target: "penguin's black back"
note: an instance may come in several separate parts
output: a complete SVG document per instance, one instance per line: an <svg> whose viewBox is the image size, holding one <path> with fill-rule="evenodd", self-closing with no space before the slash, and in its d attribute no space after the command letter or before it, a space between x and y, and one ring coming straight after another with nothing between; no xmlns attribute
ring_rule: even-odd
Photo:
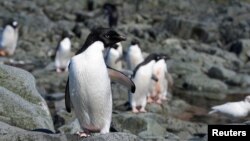
<svg viewBox="0 0 250 141"><path fill-rule="evenodd" d="M103 9L106 10L107 10L109 18L109 26L112 27L117 26L118 20L118 15L119 17L116 5L110 3L106 3L103 5Z"/></svg>
<svg viewBox="0 0 250 141"><path fill-rule="evenodd" d="M157 56L157 54L153 53L154 54L150 54L150 55L146 57L144 61L137 65L133 72L132 78L134 78L136 74L136 73L140 67L145 65L149 63L151 60L155 60Z"/></svg>

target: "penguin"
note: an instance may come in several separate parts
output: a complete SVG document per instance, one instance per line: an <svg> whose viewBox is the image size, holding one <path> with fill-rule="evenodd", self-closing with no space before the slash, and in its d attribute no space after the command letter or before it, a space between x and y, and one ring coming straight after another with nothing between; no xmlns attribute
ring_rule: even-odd
<svg viewBox="0 0 250 141"><path fill-rule="evenodd" d="M123 48L121 44L122 43L116 43L115 46L118 46L113 48L108 49L107 56L105 60L105 61L107 65L108 66L117 70L121 71L122 69L122 61L121 61L123 54L122 55L123 51Z"/></svg>
<svg viewBox="0 0 250 141"><path fill-rule="evenodd" d="M159 104L162 104L162 100L167 100L166 95L167 97L168 91L168 82L167 77L168 73L166 61L165 60L170 58L165 54L161 53L162 54L157 54L159 55L161 59L156 62L153 67L152 73L158 78L158 82L151 80L150 88L150 92L148 98L148 103L155 102Z"/></svg>
<svg viewBox="0 0 250 141"><path fill-rule="evenodd" d="M14 20L9 22L8 22L2 32L0 36L0 56L6 56L13 55L15 51L17 45L18 37L18 22Z"/></svg>
<svg viewBox="0 0 250 141"><path fill-rule="evenodd" d="M56 50L55 59L55 63L56 71L59 72L68 71L68 67L71 56L71 43L70 39L72 38L72 35L66 32L64 32L63 31L62 36L57 46Z"/></svg>
<svg viewBox="0 0 250 141"><path fill-rule="evenodd" d="M94 0L88 0L87 3L88 11L93 11L94 7Z"/></svg>
<svg viewBox="0 0 250 141"><path fill-rule="evenodd" d="M160 59L160 55L159 57L158 54L152 53L154 54L150 54L143 62L136 66L136 67L133 72L132 79L136 86L136 90L135 93L129 95L131 96L130 102L132 108L132 112L135 113L142 112L146 112L145 108L147 103L147 98L149 91L151 78L152 79L155 81L158 81L158 78L154 75L152 74L152 70L154 63Z"/></svg>
<svg viewBox="0 0 250 141"><path fill-rule="evenodd" d="M131 44L128 49L127 52L126 58L127 66L128 69L133 71L137 65L141 63L141 61L142 63L144 59L140 48L139 45L140 47L139 41L134 39L134 40L131 41Z"/></svg>
<svg viewBox="0 0 250 141"><path fill-rule="evenodd" d="M250 110L250 96L246 96L244 100L236 102L229 102L221 105L215 106L212 107L212 111L209 112L209 114L218 113L227 117L234 119L243 118L247 116L249 114Z"/></svg>
<svg viewBox="0 0 250 141"><path fill-rule="evenodd" d="M108 19L109 25L110 28L115 27L117 26L118 20L118 15L119 17L118 12L116 5L109 3L105 3L103 6L104 11L105 15L108 15Z"/></svg>
<svg viewBox="0 0 250 141"><path fill-rule="evenodd" d="M111 29L107 28L97 28L92 31L88 36L83 46L77 51L76 55L71 58L69 69L69 74L66 86L65 93L65 103L66 109L69 113L71 110L71 103L72 103L75 113L84 132L80 132L77 134L81 137L86 137L89 133L94 132L99 132L103 134L108 133L110 128L112 111L111 81L118 82L128 87L132 93L136 90L133 81L120 72L114 69L107 67L104 61L102 52L104 48L111 47L115 44L119 42L124 41L126 38L120 35L115 31Z"/></svg>

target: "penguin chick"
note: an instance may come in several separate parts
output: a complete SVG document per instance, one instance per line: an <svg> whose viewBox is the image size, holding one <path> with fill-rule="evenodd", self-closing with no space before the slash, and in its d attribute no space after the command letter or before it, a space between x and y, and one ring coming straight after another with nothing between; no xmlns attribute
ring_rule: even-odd
<svg viewBox="0 0 250 141"><path fill-rule="evenodd" d="M220 105L212 107L212 111L209 112L209 114L217 113L225 116L231 118L235 119L239 118L243 118L247 116L249 114L250 110L250 96L246 96L244 101L234 102L230 102Z"/></svg>
<svg viewBox="0 0 250 141"><path fill-rule="evenodd" d="M0 56L6 56L13 55L15 51L17 45L18 37L18 22L14 20L15 21L8 22L2 32L0 36Z"/></svg>
<svg viewBox="0 0 250 141"><path fill-rule="evenodd" d="M135 90L135 86L133 82L127 77L121 73L113 69L107 68L104 60L102 52L104 48L111 47L115 44L126 39L120 35L116 31L106 28L97 28L90 33L81 49L78 50L75 56L71 58L69 69L69 75L66 87L65 94L65 101L66 109L69 113L71 110L71 102L73 106L75 113L84 132L79 133L80 136L88 136L89 133L94 132L99 132L103 134L108 133L110 128L112 111L112 104L111 85L110 81L113 80L119 82L119 81L126 85L133 93Z"/></svg>
<svg viewBox="0 0 250 141"><path fill-rule="evenodd" d="M65 31L62 35L62 37L58 44L56 49L55 62L56 71L59 72L68 71L68 67L71 56L71 43L70 38L71 40L72 35L66 32Z"/></svg>
<svg viewBox="0 0 250 141"><path fill-rule="evenodd" d="M146 59L135 68L134 73L133 71L132 79L136 86L136 90L134 94L130 94L131 97L130 102L132 108L132 112L136 113L141 112L146 112L145 108L147 103L147 96L149 92L150 80L151 82L152 76L152 70L154 63L160 59L160 57L156 54L150 54ZM157 78L153 77L156 80L154 81L158 81ZM138 109L139 107L139 111Z"/></svg>
<svg viewBox="0 0 250 141"><path fill-rule="evenodd" d="M139 45L140 47L139 41L135 40L133 40L132 39L131 44L128 49L127 52L126 58L127 66L128 69L133 71L137 65L141 63L141 61L142 63L144 59L140 48Z"/></svg>

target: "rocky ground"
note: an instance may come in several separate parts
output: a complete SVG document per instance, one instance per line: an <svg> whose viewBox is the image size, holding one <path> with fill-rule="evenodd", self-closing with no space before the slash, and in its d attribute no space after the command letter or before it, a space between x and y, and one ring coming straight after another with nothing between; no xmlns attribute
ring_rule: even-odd
<svg viewBox="0 0 250 141"><path fill-rule="evenodd" d="M173 1L159 0L139 1L139 11L135 11L135 2L130 0L109 1L117 4L120 16L116 30L123 35L127 36L127 40L122 45L126 49L133 38L138 39L141 43L142 50L147 53L156 52L163 52L169 54L171 58L168 62L168 69L174 79L174 84L169 97L170 101L165 102L161 105L151 104L147 105L148 113L140 114L133 114L123 105L127 100L127 89L114 83L113 88L114 107L112 119L112 127L119 132L103 135L98 135L85 139L80 139L71 134L81 129L73 113L66 113L63 99L67 73L56 73L53 67L53 61L51 57L62 32L66 30L72 33L74 28L83 33L80 38L75 36L72 40L73 52L77 50L84 42L91 29L97 26L109 26L101 8L105 1L95 1L95 9L91 12L87 11L86 2L81 0L68 1L64 0L7 0L1 0L0 5L0 26L7 19L12 17L18 20L20 25L18 46L14 55L10 57L0 58L0 62L6 65L0 65L0 139L9 140L109 140L162 140L177 141L181 140L198 141L206 140L207 124L225 124L235 122L241 123L249 120L249 118L233 121L224 117L207 114L211 106L221 104L227 101L238 101L249 95L250 75L249 53L250 49L250 5L247 0L238 1L230 0L177 0ZM48 134L30 131L39 128L44 128L59 134ZM54 101L53 97L62 100ZM5 66L10 65L15 67Z"/></svg>

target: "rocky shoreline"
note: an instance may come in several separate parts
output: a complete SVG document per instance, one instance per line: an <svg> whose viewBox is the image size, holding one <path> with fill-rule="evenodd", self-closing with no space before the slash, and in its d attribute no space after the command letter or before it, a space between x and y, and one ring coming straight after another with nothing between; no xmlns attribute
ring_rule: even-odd
<svg viewBox="0 0 250 141"><path fill-rule="evenodd" d="M109 1L117 4L120 17L116 30L123 35L127 35L127 40L122 44L125 49L133 38L140 40L143 53L161 52L169 54L171 59L167 61L168 69L174 79L174 83L169 100L161 105L153 104L148 104L146 108L149 112L144 114L132 114L124 105L127 100L127 89L117 84L112 85L114 106L112 120L112 126L117 132L104 135L95 134L94 136L85 139L81 139L74 135L75 131L80 130L79 124L75 118L74 114L65 112L63 96L67 78L67 73L56 73L53 66L52 54L63 31L75 32L75 30L81 32L81 38L73 37L72 41L73 53L81 46L92 28L99 25L108 26L108 22L101 10L104 1L95 1L95 9L91 12L87 11L86 2L81 0L71 1L61 0L57 1L51 0L40 1L36 0L9 0L0 2L0 26L7 19L12 17L18 20L20 24L18 47L14 55L9 57L0 57L0 140L124 140L155 140L178 141L182 140L197 141L206 140L207 124L228 124L234 122L228 118L207 114L212 106L224 103L228 101L236 101L241 100L250 93L250 70L249 56L250 46L250 20L249 16L250 6L249 1L219 0L184 0L170 1L160 0L140 1L139 12L135 12L135 2L127 0ZM61 133L55 134L48 134L30 131L38 128L42 128ZM248 117L235 122L242 123L250 120Z"/></svg>

